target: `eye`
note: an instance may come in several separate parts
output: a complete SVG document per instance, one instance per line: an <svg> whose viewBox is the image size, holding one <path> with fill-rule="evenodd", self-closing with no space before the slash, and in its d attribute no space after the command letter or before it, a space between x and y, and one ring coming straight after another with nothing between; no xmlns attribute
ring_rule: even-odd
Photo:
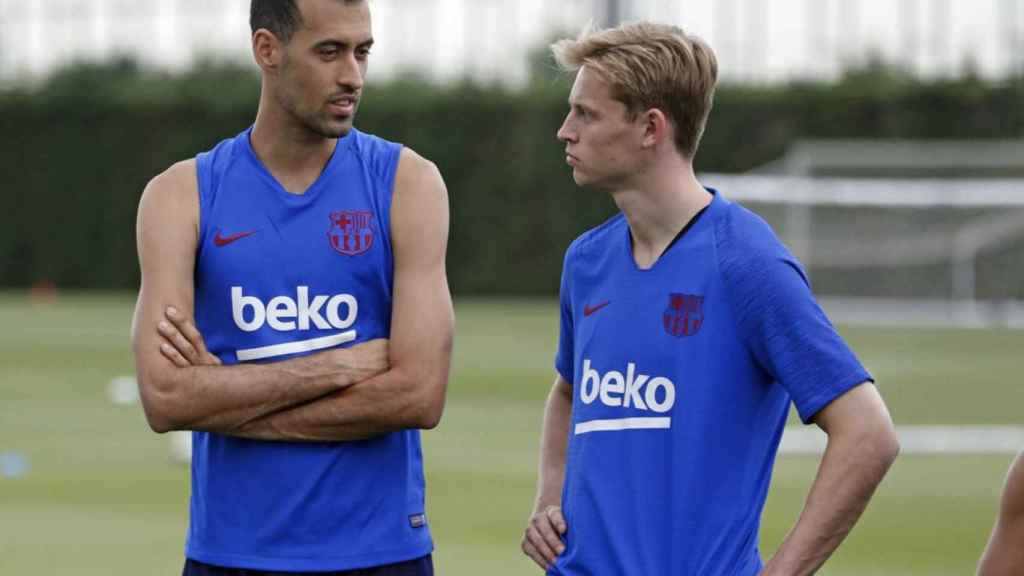
<svg viewBox="0 0 1024 576"><path fill-rule="evenodd" d="M365 47L363 48L358 48L356 51L356 57L360 59L366 59L370 55L371 51L369 47Z"/></svg>

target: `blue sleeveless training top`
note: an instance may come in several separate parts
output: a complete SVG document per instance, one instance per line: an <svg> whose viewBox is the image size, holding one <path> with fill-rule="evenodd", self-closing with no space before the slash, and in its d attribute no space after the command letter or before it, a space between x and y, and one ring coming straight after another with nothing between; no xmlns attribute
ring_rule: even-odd
<svg viewBox="0 0 1024 576"><path fill-rule="evenodd" d="M325 349L389 336L392 300L393 261L390 240L391 197L401 146L354 130L340 140L319 178L301 195L288 194L259 161L249 143L251 129L196 157L200 200L200 231L195 273L195 315L210 350L226 364L241 362L274 362ZM186 556L213 565L271 571L337 571L399 562L431 553L432 543L424 514L424 484L419 431L406 430L355 443L298 443L253 441L209 433L193 432L192 492Z"/></svg>

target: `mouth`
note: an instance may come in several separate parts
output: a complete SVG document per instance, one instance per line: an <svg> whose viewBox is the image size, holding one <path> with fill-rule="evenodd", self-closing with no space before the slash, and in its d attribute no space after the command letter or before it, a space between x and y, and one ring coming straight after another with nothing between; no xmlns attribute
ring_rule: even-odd
<svg viewBox="0 0 1024 576"><path fill-rule="evenodd" d="M566 163L571 166L575 168L579 163L579 159L566 151Z"/></svg>
<svg viewBox="0 0 1024 576"><path fill-rule="evenodd" d="M347 95L335 98L328 101L328 109L331 114L338 117L348 118L354 114L358 99L357 95Z"/></svg>

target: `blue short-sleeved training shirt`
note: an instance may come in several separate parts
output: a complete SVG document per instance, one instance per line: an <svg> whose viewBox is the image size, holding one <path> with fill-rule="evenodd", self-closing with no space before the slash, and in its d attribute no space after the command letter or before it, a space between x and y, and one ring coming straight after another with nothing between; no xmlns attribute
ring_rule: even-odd
<svg viewBox="0 0 1024 576"><path fill-rule="evenodd" d="M871 378L814 301L803 269L762 219L714 191L711 203L649 269L639 269L633 260L629 227L622 213L579 237L566 252L561 287L561 331L555 369L573 386L573 403L562 503L568 526L566 549L549 573L557 575L755 575L763 567L758 548L759 521L769 485L774 459L791 400L805 422L845 391Z"/></svg>

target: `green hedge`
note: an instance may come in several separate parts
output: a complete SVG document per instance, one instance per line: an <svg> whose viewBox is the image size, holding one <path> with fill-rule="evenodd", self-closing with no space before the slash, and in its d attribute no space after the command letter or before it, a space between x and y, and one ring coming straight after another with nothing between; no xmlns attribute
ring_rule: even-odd
<svg viewBox="0 0 1024 576"><path fill-rule="evenodd" d="M0 92L0 164L6 191L6 209L0 213L0 286L23 287L45 279L67 288L135 288L139 280L134 242L134 219L138 198L147 181L164 168L244 129L253 120L260 81L247 69L207 65L183 75L169 76L141 70L128 61L108 65L71 68L38 87ZM406 143L438 164L447 181L453 208L448 274L456 294L538 294L556 291L563 251L573 237L615 211L607 195L575 188L554 135L566 110L567 83L542 81L523 93L466 84L442 88L418 84L372 85L367 92L358 122L360 129ZM703 171L739 172L779 157L794 139L807 137L1002 138L1024 134L1024 84L988 85L972 79L922 84L879 71L852 75L839 83L760 87L722 86L696 166Z"/></svg>

